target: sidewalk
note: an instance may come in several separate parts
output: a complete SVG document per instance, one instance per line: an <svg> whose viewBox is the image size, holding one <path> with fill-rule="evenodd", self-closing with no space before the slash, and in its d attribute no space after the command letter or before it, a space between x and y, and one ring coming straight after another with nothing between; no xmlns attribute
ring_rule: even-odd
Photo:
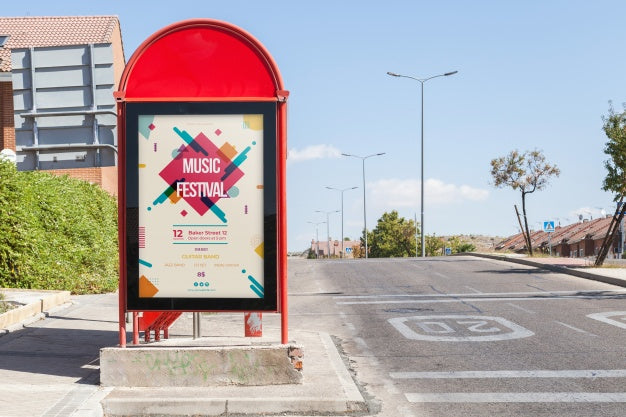
<svg viewBox="0 0 626 417"><path fill-rule="evenodd" d="M293 415L346 415L367 411L367 405L347 370L329 334L291 330L289 338L304 347L303 384L241 387L235 386L184 389L160 388L104 388L99 386L99 348L116 346L118 342L117 321L117 294L74 296L70 306L48 312L48 318L32 323L25 328L0 336L0 416L5 417L46 417L69 416L74 417L103 416L103 406L108 416L153 415L217 415L252 415L289 413ZM177 339L187 343L204 344L210 346L278 344L280 340L280 315L268 314L263 316L263 338L243 338L243 313L202 315L202 338L192 341L192 314L186 312L170 330L170 341Z"/></svg>
<svg viewBox="0 0 626 417"><path fill-rule="evenodd" d="M566 274L582 278L611 284L619 286L626 287L626 268L614 267L593 267L587 259L577 258L553 257L545 257L529 258L525 255L511 254L495 254L473 253L467 253L466 255L515 263L546 269L554 272Z"/></svg>

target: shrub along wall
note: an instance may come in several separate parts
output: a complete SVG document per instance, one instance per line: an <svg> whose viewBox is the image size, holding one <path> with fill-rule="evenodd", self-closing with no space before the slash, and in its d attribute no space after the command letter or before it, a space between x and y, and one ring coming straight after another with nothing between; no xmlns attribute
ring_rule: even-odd
<svg viewBox="0 0 626 417"><path fill-rule="evenodd" d="M0 287L70 290L79 294L115 291L118 281L117 210L115 199L95 185L72 178L55 176L38 171L20 172L11 163L0 161Z"/></svg>

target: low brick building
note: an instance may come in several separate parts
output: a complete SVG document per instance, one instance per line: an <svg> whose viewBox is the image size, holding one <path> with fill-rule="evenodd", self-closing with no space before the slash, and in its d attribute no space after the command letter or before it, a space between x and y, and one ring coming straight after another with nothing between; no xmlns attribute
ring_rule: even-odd
<svg viewBox="0 0 626 417"><path fill-rule="evenodd" d="M552 255L560 257L593 257L597 255L604 239L612 219L610 216L597 219L588 220L564 226L557 226L554 232L549 234L542 231L537 231L531 232L531 242L533 247L533 251L539 251L545 253L549 253L549 246L552 246ZM503 251L509 251L521 253L527 251L525 242L522 234L520 233L504 240L496 246L496 250ZM619 236L615 236L612 246L609 251L607 258L611 259L617 257L618 243Z"/></svg>
<svg viewBox="0 0 626 417"><path fill-rule="evenodd" d="M65 174L98 184L114 195L117 191L117 131L116 104L113 96L125 64L119 20L114 16L60 16L56 17L0 17L0 149L9 149L17 152L17 166L19 170L44 170L57 174Z"/></svg>
<svg viewBox="0 0 626 417"><path fill-rule="evenodd" d="M361 245L360 241L355 241L347 240L343 242L344 255L341 254L342 248L342 243L340 240L322 241L318 241L312 240L310 249L313 254L317 254L317 257L322 258L327 258L330 252L330 257L341 258L339 257L348 258L354 258L353 253L354 252L353 248Z"/></svg>

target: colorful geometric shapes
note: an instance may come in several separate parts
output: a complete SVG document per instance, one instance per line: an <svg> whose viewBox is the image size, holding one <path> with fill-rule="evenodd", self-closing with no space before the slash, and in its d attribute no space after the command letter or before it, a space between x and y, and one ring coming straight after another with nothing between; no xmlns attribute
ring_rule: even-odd
<svg viewBox="0 0 626 417"><path fill-rule="evenodd" d="M254 251L262 258L264 258L264 242L263 242L258 246L256 247Z"/></svg>
<svg viewBox="0 0 626 417"><path fill-rule="evenodd" d="M252 130L254 130L258 131L263 130L263 115L261 114L247 114L249 115L244 115L243 120L244 126Z"/></svg>
<svg viewBox="0 0 626 417"><path fill-rule="evenodd" d="M198 140L193 138L189 133L183 130L182 131L176 127L172 128L192 149L208 157L208 153L201 145ZM207 137L207 141L212 144ZM200 134L206 138L203 134Z"/></svg>
<svg viewBox="0 0 626 417"><path fill-rule="evenodd" d="M153 265L149 262L141 259L139 259L139 263L142 265L147 266L145 267L151 268L152 266ZM145 227L144 228L145 230Z"/></svg>
<svg viewBox="0 0 626 417"><path fill-rule="evenodd" d="M159 292L158 288L151 283L146 277L142 275L139 279L139 298L149 298L153 297Z"/></svg>
<svg viewBox="0 0 626 417"><path fill-rule="evenodd" d="M167 200L172 194L177 194L176 190L177 188L177 183L180 181L185 181L185 178L181 178L183 179L178 179L174 180L166 190L153 201L153 205L156 205L161 204Z"/></svg>
<svg viewBox="0 0 626 417"><path fill-rule="evenodd" d="M219 152L220 152L222 157L226 159L232 160L237 154L236 150L230 143L226 142L219 148Z"/></svg>
<svg viewBox="0 0 626 417"><path fill-rule="evenodd" d="M221 135L222 131L220 129L216 129L214 132L217 136Z"/></svg>
<svg viewBox="0 0 626 417"><path fill-rule="evenodd" d="M251 149L250 147L246 147L231 163L231 164L227 166L225 170L225 174L221 177L221 181L223 181L231 175L232 173L236 171L239 166L247 159L247 154Z"/></svg>
<svg viewBox="0 0 626 417"><path fill-rule="evenodd" d="M146 229L147 228L139 226L141 227L138 227L138 244L139 248L145 248L146 238ZM146 264L148 264L147 262L140 259L139 262L140 264L144 262L146 262ZM150 265L145 265L150 267L152 266Z"/></svg>
<svg viewBox="0 0 626 417"><path fill-rule="evenodd" d="M250 288L253 292L261 298L264 298L264 290L263 285L260 284L252 275L248 275L248 279L251 283ZM245 269L243 272L245 273Z"/></svg>
<svg viewBox="0 0 626 417"><path fill-rule="evenodd" d="M139 163L138 166L138 168L146 168L147 165L142 163Z"/></svg>
<svg viewBox="0 0 626 417"><path fill-rule="evenodd" d="M227 195L231 198L235 198L239 195L240 191L238 187L234 186L228 190Z"/></svg>
<svg viewBox="0 0 626 417"><path fill-rule="evenodd" d="M154 127L153 123L154 119L154 115L140 115L138 119L138 130L141 136L142 136L146 139L149 139L150 134Z"/></svg>
<svg viewBox="0 0 626 417"><path fill-rule="evenodd" d="M179 213L184 217L189 213L185 210L183 210Z"/></svg>

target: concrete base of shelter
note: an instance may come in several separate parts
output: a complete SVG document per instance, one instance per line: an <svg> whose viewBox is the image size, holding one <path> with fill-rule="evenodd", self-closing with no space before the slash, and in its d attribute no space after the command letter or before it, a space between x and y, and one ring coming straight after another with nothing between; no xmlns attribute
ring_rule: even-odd
<svg viewBox="0 0 626 417"><path fill-rule="evenodd" d="M324 333L303 331L293 333L299 344L281 345L261 345L247 346L228 345L229 339L223 338L224 345L216 348L204 348L206 354L228 361L228 365L219 364L224 370L221 376L207 377L207 382L200 386L183 385L155 386L119 386L105 389L107 393L100 403L104 417L139 416L161 416L290 415L359 415L368 411L368 406L345 366L330 336ZM170 345L184 342L170 339L157 348L164 354L169 353L169 367L176 373L183 373L180 360L185 354L196 355L196 346L187 346L177 355ZM149 363L138 361L130 372L136 372L139 367L144 368L157 364L154 353L141 346L115 350L115 354L124 349L125 353L143 352L138 358L151 358ZM103 349L101 359L101 382L107 386L107 378L113 378L110 353ZM302 371L295 371L287 348L297 348L290 353L303 355L301 346L305 346L308 366L304 365ZM285 376L270 378L267 370L262 369L264 361L269 363L280 362ZM248 379L246 386L223 383L227 380L239 381ZM247 356L245 363L257 361L257 365L242 368L241 358ZM294 370L298 376L291 383L284 383ZM202 337L199 342L188 339L189 344L202 343ZM180 380L177 376L169 381ZM267 354L273 359L264 359ZM142 370L144 379L148 375ZM186 372L191 373L189 365ZM213 345L217 341L212 337Z"/></svg>
<svg viewBox="0 0 626 417"><path fill-rule="evenodd" d="M297 384L302 382L302 374L297 368L302 368L302 347L297 345L225 346L184 346L186 341L177 339L178 346L144 346L121 348L103 348L100 353L100 374L101 385L113 387L209 387L239 385L246 386Z"/></svg>

